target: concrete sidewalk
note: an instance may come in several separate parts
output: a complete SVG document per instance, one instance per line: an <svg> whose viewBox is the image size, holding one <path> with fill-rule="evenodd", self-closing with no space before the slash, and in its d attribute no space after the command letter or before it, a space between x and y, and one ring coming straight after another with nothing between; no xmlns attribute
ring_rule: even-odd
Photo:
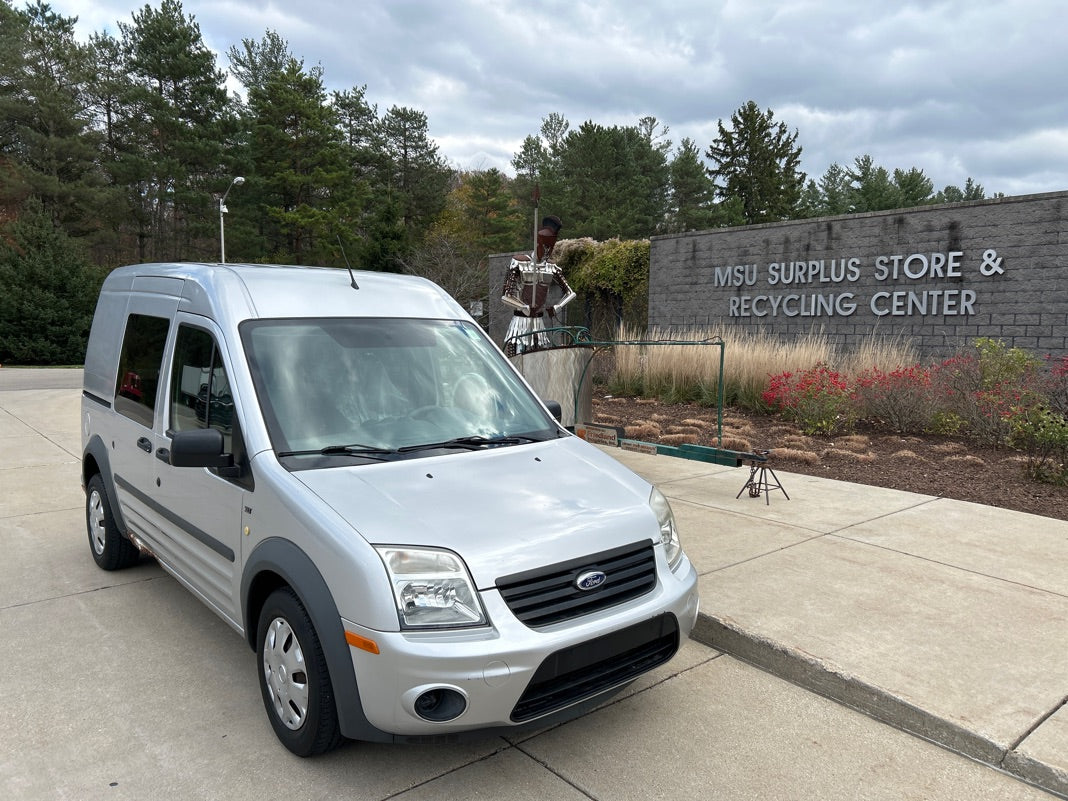
<svg viewBox="0 0 1068 801"><path fill-rule="evenodd" d="M774 490L768 498L735 497L749 471L607 448L620 461L653 482L671 499L686 551L699 570L702 614L693 638L895 726L1064 796L1068 791L1068 522L957 501L776 471L790 499Z"/></svg>

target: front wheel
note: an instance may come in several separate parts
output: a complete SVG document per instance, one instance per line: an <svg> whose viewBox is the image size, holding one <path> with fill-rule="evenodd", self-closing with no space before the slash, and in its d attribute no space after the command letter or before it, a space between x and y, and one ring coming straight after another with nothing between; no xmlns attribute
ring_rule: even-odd
<svg viewBox="0 0 1068 801"><path fill-rule="evenodd" d="M121 533L113 515L103 480L100 474L94 474L86 485L86 522L89 541L93 557L99 567L109 571L121 569L134 565L139 561L140 553L136 546Z"/></svg>
<svg viewBox="0 0 1068 801"><path fill-rule="evenodd" d="M284 586L269 596L260 614L257 632L257 651L261 692L267 713L276 735L285 747L298 756L307 757L325 753L340 744L342 739L327 666L319 639L305 608L290 588Z"/></svg>

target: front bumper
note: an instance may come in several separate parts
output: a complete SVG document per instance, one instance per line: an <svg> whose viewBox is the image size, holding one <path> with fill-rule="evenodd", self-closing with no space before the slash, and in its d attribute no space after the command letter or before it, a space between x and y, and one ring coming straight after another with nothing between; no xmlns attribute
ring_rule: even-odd
<svg viewBox="0 0 1068 801"><path fill-rule="evenodd" d="M536 722L544 724L578 704L623 685L669 659L692 630L698 611L697 574L686 558L673 573L658 554L658 582L653 590L637 599L562 623L533 629L518 621L495 589L480 592L492 625L484 628L443 632L381 632L344 620L345 629L377 643L379 654L350 647L364 716L379 731L398 736L431 736L494 728L511 728ZM445 723L426 720L415 713L416 700L435 688L460 694L466 703L463 713Z"/></svg>

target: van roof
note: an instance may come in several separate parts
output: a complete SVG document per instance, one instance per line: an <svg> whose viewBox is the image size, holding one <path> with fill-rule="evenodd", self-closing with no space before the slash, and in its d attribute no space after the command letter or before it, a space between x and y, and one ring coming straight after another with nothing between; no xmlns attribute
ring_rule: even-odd
<svg viewBox="0 0 1068 801"><path fill-rule="evenodd" d="M352 276L344 269L286 265L187 263L153 263L120 267L109 274L101 291L143 291L180 296L180 309L212 317L220 322L256 318L329 317L399 317L456 319L468 317L461 306L436 284L419 277L379 272L353 271ZM358 288L352 286L353 278Z"/></svg>

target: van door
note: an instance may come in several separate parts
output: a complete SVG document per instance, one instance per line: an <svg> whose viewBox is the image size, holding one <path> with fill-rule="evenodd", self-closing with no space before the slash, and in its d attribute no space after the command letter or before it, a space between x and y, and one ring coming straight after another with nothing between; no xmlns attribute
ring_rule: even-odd
<svg viewBox="0 0 1068 801"><path fill-rule="evenodd" d="M176 316L165 402L160 412L166 424L156 435L155 449L156 499L166 511L159 523L173 551L174 567L190 587L236 627L240 629L239 592L242 510L252 486L241 430L239 404L228 376L232 374L215 326L203 317L181 313ZM225 452L235 454L236 474L225 478L217 468L172 467L168 462L171 438L176 432L211 427L222 432Z"/></svg>
<svg viewBox="0 0 1068 801"><path fill-rule="evenodd" d="M110 460L118 504L127 528L155 553L161 545L156 506L152 496L156 474L154 457L156 414L160 396L165 393L162 366L173 314L179 298L162 294L132 295L119 354L113 408L116 414L101 417L101 435L110 450ZM181 283L177 281L177 292L181 292Z"/></svg>

